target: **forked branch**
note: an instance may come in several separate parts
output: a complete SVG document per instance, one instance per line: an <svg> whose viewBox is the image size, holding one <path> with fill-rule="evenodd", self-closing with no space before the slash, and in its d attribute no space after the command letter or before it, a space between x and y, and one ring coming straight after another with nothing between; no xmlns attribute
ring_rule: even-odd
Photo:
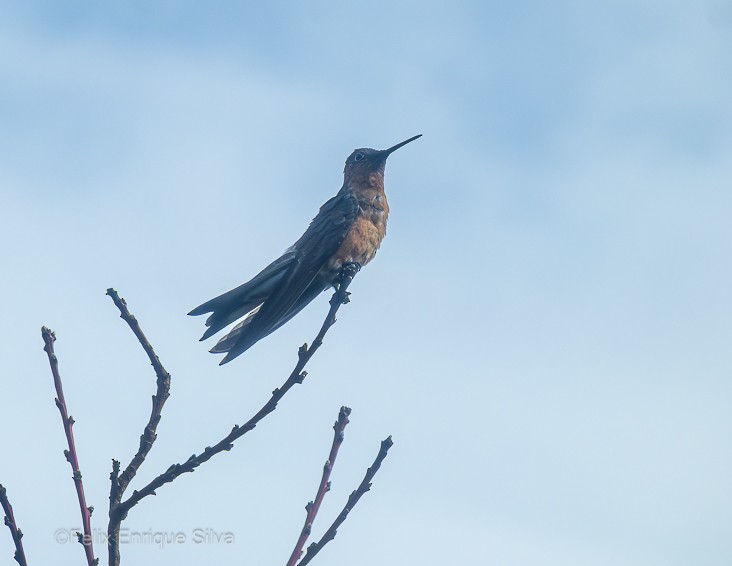
<svg viewBox="0 0 732 566"><path fill-rule="evenodd" d="M321 480L317 490L315 498L306 505L306 519L300 535L293 551L288 561L287 566L294 566L301 557L305 543L311 532L313 524L325 495L330 489L330 483L329 479L341 444L344 438L344 430L349 421L348 417L351 412L350 408L343 406L339 412L338 418L334 425L334 437L328 458L324 465Z"/></svg>
<svg viewBox="0 0 732 566"><path fill-rule="evenodd" d="M261 420L276 409L278 403L294 385L302 383L307 374L304 370L307 363L322 344L324 336L336 320L336 314L342 304L349 302L347 289L358 271L355 266L348 265L341 271L338 287L331 298L329 311L319 331L309 348L306 343L298 350L298 360L290 375L280 388L274 390L270 398L255 415L242 425L235 425L230 432L215 445L207 447L197 455L193 455L181 464L174 464L139 490L135 490L128 498L122 499L123 490L119 490L124 471L121 475L119 462L113 460L113 470L110 477L112 482L108 531L110 566L117 566L119 562L119 530L130 509L136 505L144 498L155 494L157 489L171 482L184 473L191 472L215 455L233 448L234 441L255 428ZM142 333L135 321L131 326L156 369L159 384L158 395L160 395L161 373L167 375L154 352ZM144 461L147 451L142 450L142 438L138 466ZM126 307L121 299L115 302L127 322L122 306ZM109 294L115 300L116 293L110 290ZM154 441L154 428L150 439ZM154 406L151 423L156 410ZM157 362L162 371L158 371Z"/></svg>
<svg viewBox="0 0 732 566"><path fill-rule="evenodd" d="M119 546L119 534L122 517L116 512L127 487L143 463L157 437L156 430L161 418L162 409L170 394L171 376L162 365L152 346L144 334L135 316L131 314L124 299L120 297L114 288L109 288L106 293L112 300L119 310L121 318L128 324L147 355L155 371L157 378L157 390L152 399L151 415L140 438L140 444L137 452L125 469L120 474L120 462L113 460L113 470L110 476L111 485L110 492L110 520L108 524L108 542L109 562L111 566L117 565L120 561Z"/></svg>
<svg viewBox="0 0 732 566"><path fill-rule="evenodd" d="M380 467L393 443L391 435L381 442L381 446L378 454L372 465L368 469L363 480L356 490L350 495L344 508L330 527L319 541L310 545L305 556L298 564L298 566L304 566L310 562L326 544L332 540L337 535L337 530L346 519L349 513L355 506L359 500L371 488L371 481Z"/></svg>

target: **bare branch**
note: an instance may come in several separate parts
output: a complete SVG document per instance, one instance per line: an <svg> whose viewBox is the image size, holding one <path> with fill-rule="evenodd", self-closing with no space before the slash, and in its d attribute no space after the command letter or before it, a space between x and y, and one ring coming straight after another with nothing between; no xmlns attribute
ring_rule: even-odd
<svg viewBox="0 0 732 566"><path fill-rule="evenodd" d="M357 489L350 495L344 508L330 527L319 541L310 545L305 556L298 564L298 566L304 566L310 562L315 555L329 542L336 536L337 530L346 519L349 513L365 493L370 490L371 485L371 481L379 469L389 450L393 444L391 435L381 442L381 446L378 454L372 465L368 469L363 480Z"/></svg>
<svg viewBox="0 0 732 566"><path fill-rule="evenodd" d="M22 542L23 533L17 526L15 520L12 507L7 496L6 488L0 484L0 504L4 512L4 523L9 528L15 547L14 559L18 562L19 566L26 566L27 564Z"/></svg>
<svg viewBox="0 0 732 566"><path fill-rule="evenodd" d="M322 326L309 348L306 343L298 350L298 361L290 375L280 388L274 390L270 398L254 416L241 426L235 424L230 433L213 446L206 447L200 454L192 456L182 464L174 464L139 490L135 490L128 498L114 503L110 496L110 516L109 533L115 525L118 533L120 522L125 519L130 509L136 505L144 498L155 494L157 489L171 482L184 473L191 472L215 455L233 448L234 441L255 428L262 419L276 409L278 403L294 385L302 383L307 374L304 370L305 366L322 344L324 336L336 320L336 314L341 305L349 302L347 289L357 272L356 266L346 265L341 271L338 288L330 299L330 307ZM113 461L113 470L110 476L112 483L112 491L119 490L119 484L121 479L119 462ZM154 365L157 358L151 348L145 349ZM119 563L117 546L117 562L113 562L114 557L110 552L110 566L115 566Z"/></svg>
<svg viewBox="0 0 732 566"><path fill-rule="evenodd" d="M157 377L157 392L152 398L152 405L150 418L140 438L140 444L137 452L127 467L120 473L120 462L114 461L112 473L110 477L111 482L110 497L110 520L108 526L108 548L110 565L119 564L119 531L123 517L114 512L121 500L127 487L144 461L157 437L156 430L161 418L162 409L170 394L171 376L162 365L152 346L144 334L135 316L131 314L124 299L120 297L114 288L108 288L107 293L120 311L120 316L130 327L150 360Z"/></svg>
<svg viewBox="0 0 732 566"><path fill-rule="evenodd" d="M42 327L42 336L45 344L44 349L48 356L57 396L55 400L56 405L60 412L68 445L68 449L64 451L67 460L71 466L81 514L84 533L77 533L78 539L84 548L88 566L95 566L99 562L94 557L92 542L91 521L92 507L87 506L84 491L81 473L74 441L73 430L74 420L68 414L58 367L58 361L54 351L55 333L46 327Z"/></svg>
<svg viewBox="0 0 732 566"><path fill-rule="evenodd" d="M344 430L349 421L348 417L351 412L350 408L343 406L340 410L337 420L333 427L335 432L328 459L324 465L321 481L317 490L315 499L306 505L306 519L300 535L293 551L288 561L287 566L294 566L302 555L304 545L311 532L313 524L325 495L330 489L330 483L329 478L339 450L344 438Z"/></svg>
<svg viewBox="0 0 732 566"><path fill-rule="evenodd" d="M157 392L152 398L152 408L149 420L140 439L140 445L138 451L128 466L119 476L118 485L121 495L125 490L130 481L134 478L139 468L145 459L157 437L156 430L160 420L163 407L170 394L171 376L162 365L153 348L142 331L134 315L130 313L124 299L119 297L118 293L111 287L106 294L111 297L114 303L120 311L120 316L130 327L148 356L157 376Z"/></svg>

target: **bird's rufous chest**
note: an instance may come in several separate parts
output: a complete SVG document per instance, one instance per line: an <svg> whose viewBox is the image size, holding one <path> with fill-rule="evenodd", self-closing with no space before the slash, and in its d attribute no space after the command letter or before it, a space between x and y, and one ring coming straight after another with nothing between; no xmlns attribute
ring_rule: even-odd
<svg viewBox="0 0 732 566"><path fill-rule="evenodd" d="M359 199L360 208L358 214L339 248L334 255L331 261L331 268L339 270L343 263L354 262L362 266L366 265L375 255L385 235L388 215L388 204L383 194L376 194L366 200Z"/></svg>

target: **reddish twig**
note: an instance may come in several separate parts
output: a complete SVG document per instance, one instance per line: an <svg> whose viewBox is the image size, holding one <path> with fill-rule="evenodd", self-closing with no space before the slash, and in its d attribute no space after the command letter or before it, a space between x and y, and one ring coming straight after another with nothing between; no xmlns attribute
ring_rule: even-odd
<svg viewBox="0 0 732 566"><path fill-rule="evenodd" d="M0 504L4 512L4 523L9 528L15 547L14 559L18 562L19 566L26 566L27 564L22 542L23 533L17 526L14 516L12 507L8 499L5 487L0 484Z"/></svg>
<svg viewBox="0 0 732 566"><path fill-rule="evenodd" d="M370 490L371 485L371 481L379 469L389 450L393 444L391 435L381 442L380 450L372 465L368 469L363 480L357 489L350 495L344 508L330 527L319 541L310 545L305 556L298 564L298 566L304 566L310 562L315 555L329 542L336 536L337 530L346 519L349 513L364 494Z"/></svg>
<svg viewBox="0 0 732 566"><path fill-rule="evenodd" d="M157 377L157 389L156 394L152 396L152 406L150 418L140 438L140 444L137 452L127 467L120 474L120 465L118 461L113 461L113 471L110 477L111 482L110 497L110 520L108 526L108 546L110 566L114 566L120 563L119 546L119 533L123 517L115 511L120 502L127 487L144 461L157 437L156 430L161 418L162 409L170 394L171 378L170 374L166 371L142 330L135 316L131 314L124 299L119 297L118 293L112 288L108 288L107 293L120 311L120 316L130 327L150 360Z"/></svg>
<svg viewBox="0 0 732 566"><path fill-rule="evenodd" d="M316 493L315 499L306 505L306 519L300 535L293 551L288 561L287 566L294 566L301 557L305 543L311 532L312 526L325 495L330 489L330 483L329 478L339 450L344 438L344 430L349 421L348 417L351 412L350 408L343 406L339 412L338 418L333 427L335 432L332 444L328 458L324 465L321 481Z"/></svg>
<svg viewBox="0 0 732 566"><path fill-rule="evenodd" d="M45 344L44 349L48 356L57 396L55 400L56 405L60 412L68 445L68 449L64 451L64 455L71 466L81 514L84 534L77 533L78 538L85 550L88 566L94 566L99 562L94 557L92 542L91 519L93 507L87 506L84 491L81 473L74 441L73 430L74 420L68 414L58 367L58 361L54 349L55 335L48 327L42 327L42 336Z"/></svg>
<svg viewBox="0 0 732 566"><path fill-rule="evenodd" d="M287 379L280 388L274 390L270 398L260 410L242 426L235 425L230 433L213 446L206 447L200 454L192 456L182 464L174 464L139 490L136 490L127 498L110 507L110 522L121 523L126 517L130 509L136 505L144 498L155 494L156 490L185 473L191 472L215 455L233 448L234 441L255 428L262 419L276 409L278 403L294 385L302 383L307 374L304 370L305 366L322 344L324 336L336 320L336 314L341 305L349 302L347 289L358 270L350 266L343 269L340 275L338 288L330 299L330 308L321 328L309 348L306 343L298 350L298 362ZM113 484L119 475L119 462L114 462L111 477Z"/></svg>

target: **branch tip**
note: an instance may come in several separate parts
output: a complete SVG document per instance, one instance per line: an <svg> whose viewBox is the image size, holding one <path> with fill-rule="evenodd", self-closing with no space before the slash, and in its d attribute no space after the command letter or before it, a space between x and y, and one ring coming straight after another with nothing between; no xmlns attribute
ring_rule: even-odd
<svg viewBox="0 0 732 566"><path fill-rule="evenodd" d="M88 566L92 566L94 562L94 556L91 539L91 514L86 502L77 453L74 440L73 429L74 419L69 415L63 391L62 381L60 376L58 360L54 350L54 343L56 339L55 333L45 326L42 329L42 336L44 343L44 349L48 358L56 394L54 401L60 414L67 443L67 447L64 451L64 455L72 469L72 475L74 482L82 520L84 535L89 543L83 544Z"/></svg>
<svg viewBox="0 0 732 566"><path fill-rule="evenodd" d="M363 495L370 490L371 485L371 480L379 469L389 450L393 443L390 436L381 442L380 449L373 463L367 470L363 480L356 490L352 492L341 512L323 536L317 543L313 543L308 547L307 552L303 558L298 564L298 566L306 566L319 551L329 542L334 539L340 526L347 518L350 512L355 506Z"/></svg>

